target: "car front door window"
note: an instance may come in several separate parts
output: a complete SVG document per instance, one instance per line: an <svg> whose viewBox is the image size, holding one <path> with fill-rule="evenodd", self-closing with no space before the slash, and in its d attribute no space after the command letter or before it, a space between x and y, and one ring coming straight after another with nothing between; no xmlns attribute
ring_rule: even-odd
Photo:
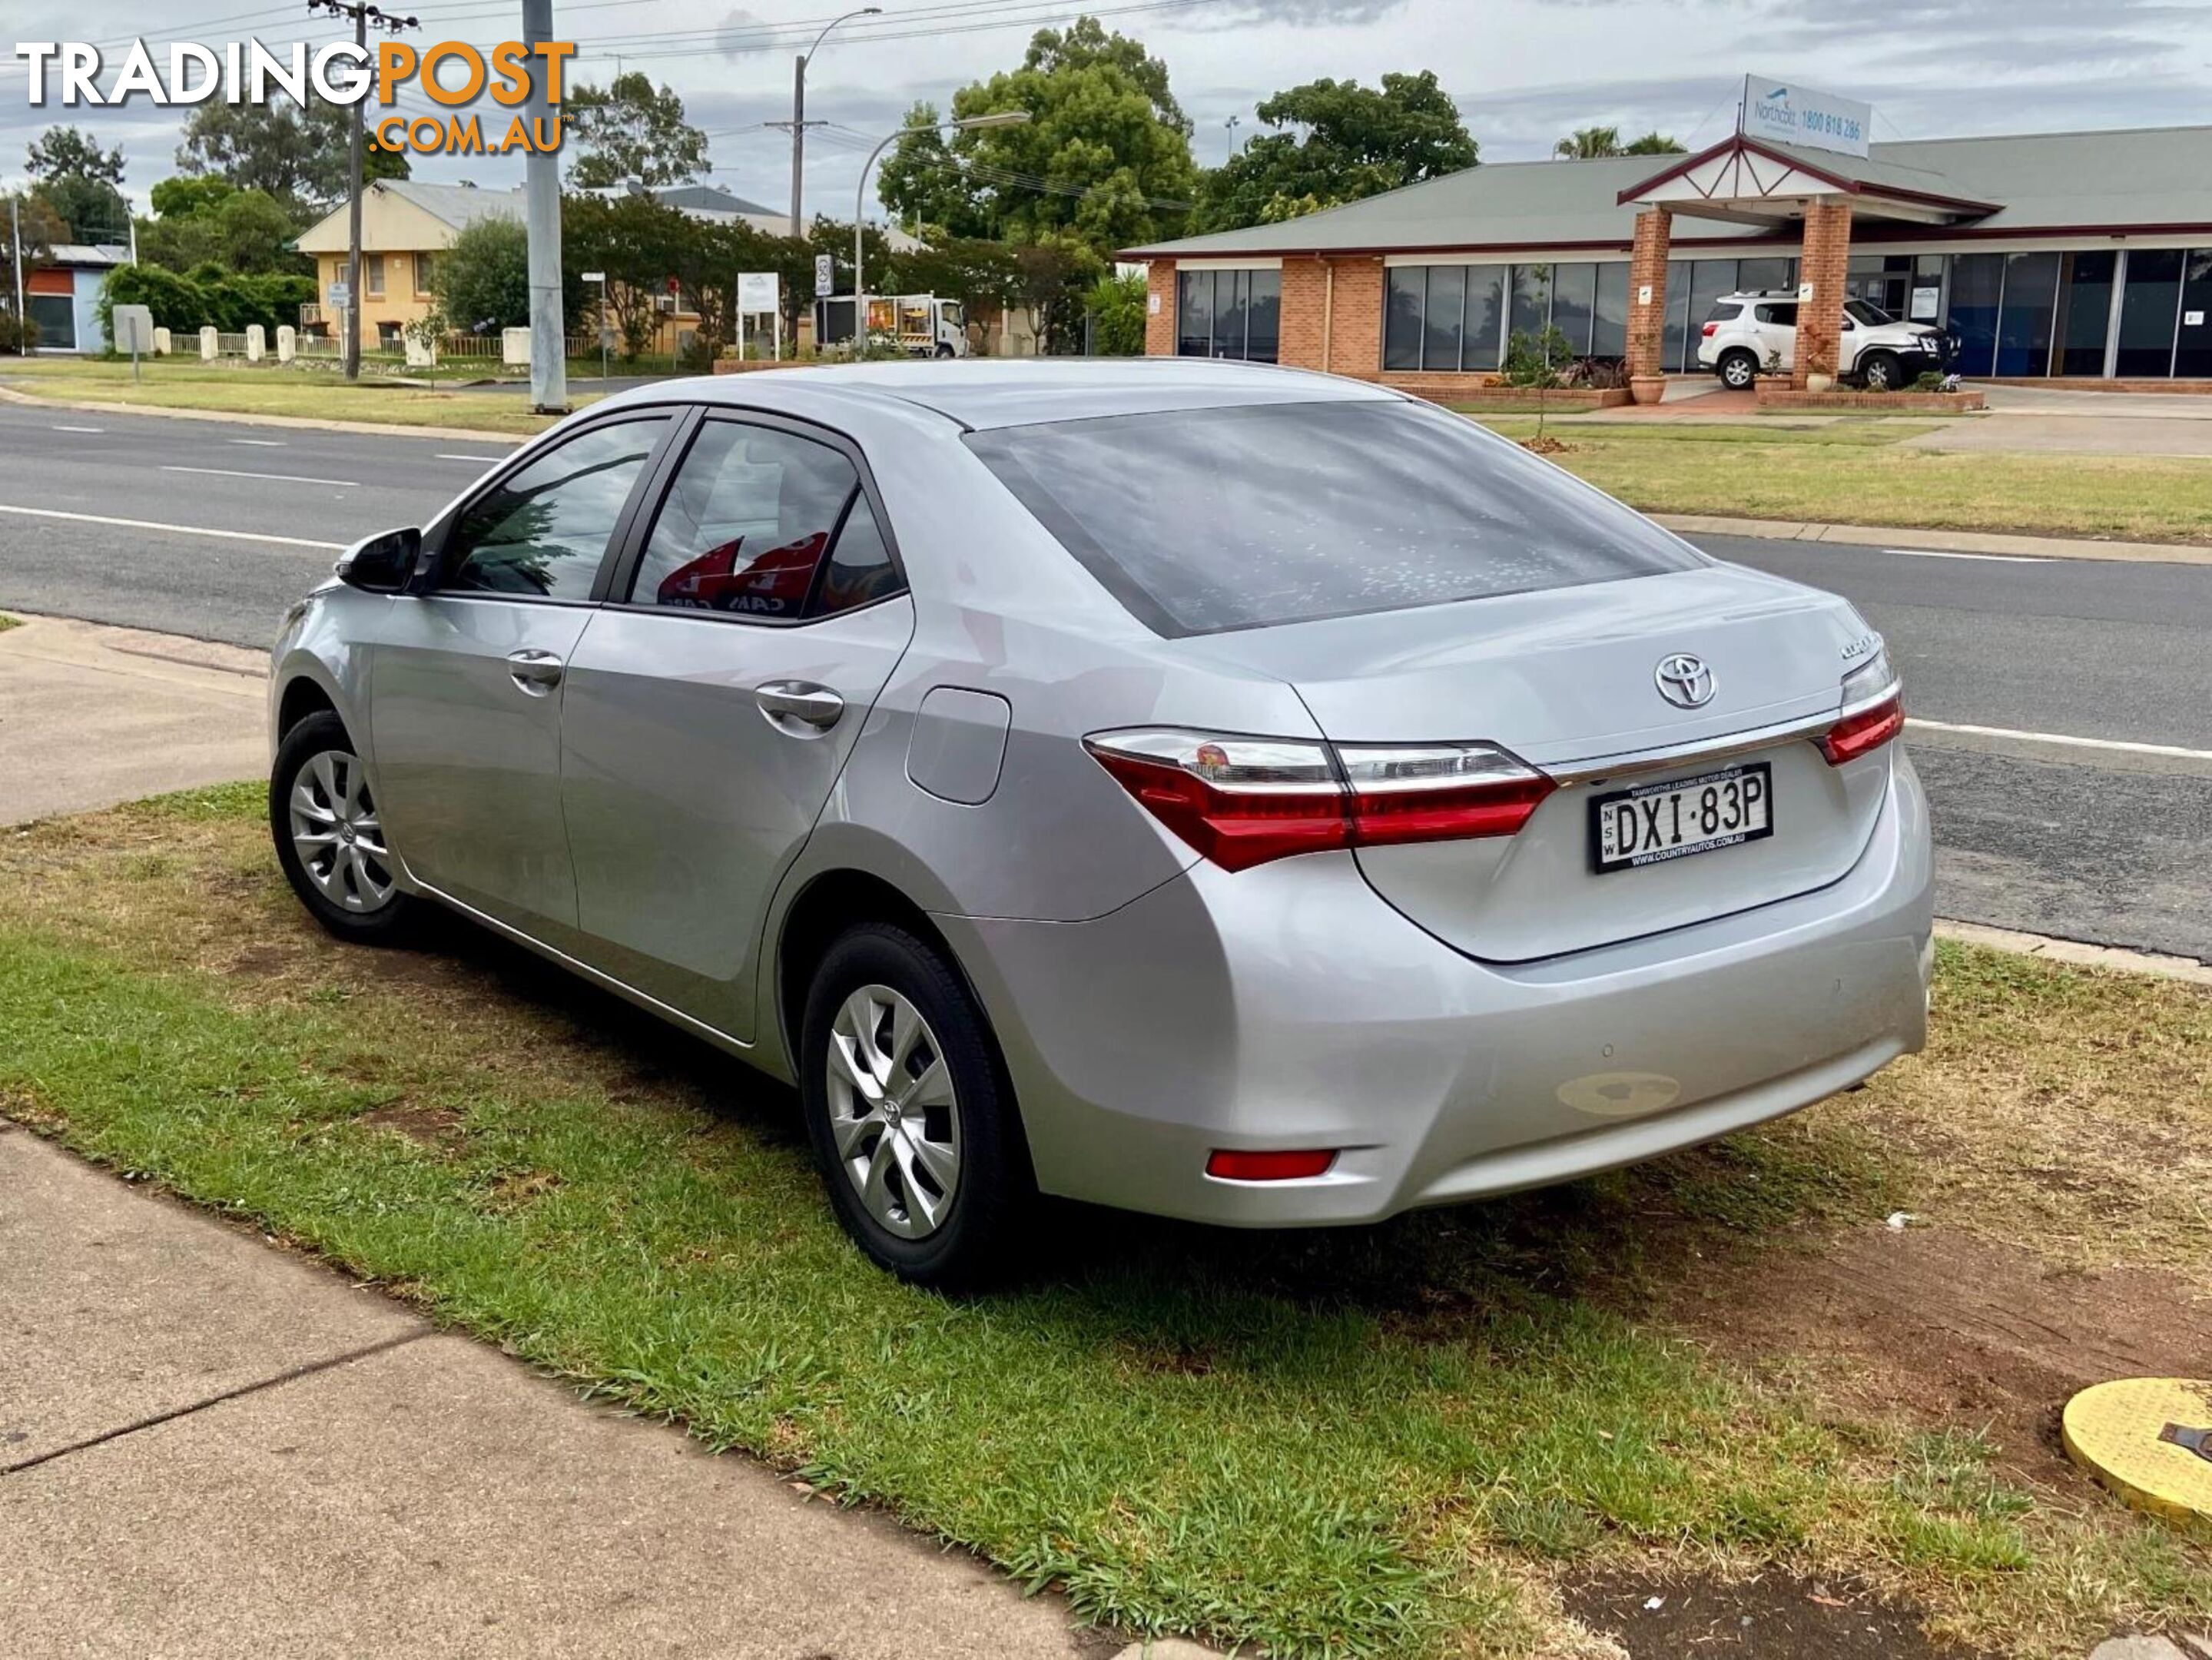
<svg viewBox="0 0 2212 1660"><path fill-rule="evenodd" d="M665 416L593 428L550 451L495 485L463 509L449 536L443 559L445 591L577 601L586 600L629 497L668 423Z"/></svg>

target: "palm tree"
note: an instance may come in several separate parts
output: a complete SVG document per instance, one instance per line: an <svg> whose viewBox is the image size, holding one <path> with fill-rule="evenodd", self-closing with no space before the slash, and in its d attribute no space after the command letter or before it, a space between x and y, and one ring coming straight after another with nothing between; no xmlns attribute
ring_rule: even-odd
<svg viewBox="0 0 2212 1660"><path fill-rule="evenodd" d="M1626 155L1656 155L1684 153L1685 147L1672 137L1662 134L1655 129L1626 145L1620 153Z"/></svg>
<svg viewBox="0 0 2212 1660"><path fill-rule="evenodd" d="M1615 126L1592 126L1577 130L1554 145L1554 155L1567 159L1594 159L1622 155L1619 128Z"/></svg>

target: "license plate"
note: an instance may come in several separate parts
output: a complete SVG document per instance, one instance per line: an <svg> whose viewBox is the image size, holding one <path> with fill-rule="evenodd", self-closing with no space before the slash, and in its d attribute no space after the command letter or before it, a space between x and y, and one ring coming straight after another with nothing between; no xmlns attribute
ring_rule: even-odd
<svg viewBox="0 0 2212 1660"><path fill-rule="evenodd" d="M1762 762L1721 769L1689 779L1652 783L1597 797L1590 804L1592 859L1595 871L1605 873L1655 864L1761 839L1773 834L1771 765Z"/></svg>

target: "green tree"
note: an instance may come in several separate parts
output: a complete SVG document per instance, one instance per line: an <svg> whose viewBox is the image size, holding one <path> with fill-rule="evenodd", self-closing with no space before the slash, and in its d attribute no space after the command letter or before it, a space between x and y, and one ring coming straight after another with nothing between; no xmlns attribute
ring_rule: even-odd
<svg viewBox="0 0 2212 1660"><path fill-rule="evenodd" d="M1553 155L1560 158L1583 160L1611 157L1622 154L1619 126L1593 126L1575 131L1555 143Z"/></svg>
<svg viewBox="0 0 2212 1660"><path fill-rule="evenodd" d="M27 147L27 168L46 204L69 229L69 240L82 241L123 241L128 238L131 214L119 187L126 166L121 147L104 151L76 126L55 126Z"/></svg>
<svg viewBox="0 0 2212 1660"><path fill-rule="evenodd" d="M1627 155L1682 153L1683 147L1673 138L1655 130L1624 144L1619 126L1593 126L1577 130L1554 144L1554 155L1567 159L1584 160Z"/></svg>
<svg viewBox="0 0 2212 1660"><path fill-rule="evenodd" d="M465 228L436 260L433 282L439 308L458 329L477 332L527 325L530 317L527 231L521 220L486 216Z"/></svg>
<svg viewBox="0 0 2212 1660"><path fill-rule="evenodd" d="M1141 273L1109 274L1097 279L1085 298L1091 326L1090 345L1093 356L1133 356L1144 354L1146 319L1147 280Z"/></svg>
<svg viewBox="0 0 2212 1660"><path fill-rule="evenodd" d="M1099 256L1183 226L1198 181L1189 148L1191 124L1170 91L1165 65L1133 39L1109 32L1087 16L1065 30L1037 31L1019 68L962 88L951 100L955 119L1024 109L1031 118L1027 125L954 133L948 142L933 132L915 132L899 140L879 178L879 198L902 218L963 237L1024 244L1072 234ZM938 120L934 106L920 104L907 124L917 127Z"/></svg>
<svg viewBox="0 0 2212 1660"><path fill-rule="evenodd" d="M659 202L647 192L610 197L586 195L568 198L563 204L563 255L578 271L592 270L605 273L605 300L610 319L621 335L624 360L634 361L650 345L659 325L659 302L672 279L680 283L687 269L696 270L705 222Z"/></svg>
<svg viewBox="0 0 2212 1660"><path fill-rule="evenodd" d="M689 182L709 167L705 135L685 121L683 100L666 84L656 88L650 77L638 71L618 75L607 88L581 83L572 89L562 107L575 157L569 169L569 185L577 189L604 188L638 181L649 187Z"/></svg>
<svg viewBox="0 0 2212 1660"><path fill-rule="evenodd" d="M278 95L264 105L232 104L216 99L198 106L184 125L184 142L176 152L176 164L186 176L218 178L241 190L257 190L305 210L324 210L349 194L350 111L313 98L303 106ZM407 179L411 172L404 152L386 149L375 142L373 125L365 137L364 179Z"/></svg>
<svg viewBox="0 0 2212 1660"><path fill-rule="evenodd" d="M1319 80L1278 93L1257 106L1258 119L1268 129L1206 178L1202 228L1218 230L1280 221L1475 166L1479 149L1432 70L1416 74L1385 73L1377 89L1352 81Z"/></svg>
<svg viewBox="0 0 2212 1660"><path fill-rule="evenodd" d="M181 271L207 261L240 273L288 272L311 276L313 263L292 246L302 226L298 210L262 191L240 191L220 179L179 178L161 181L151 192L156 216L140 222L139 251L142 260Z"/></svg>

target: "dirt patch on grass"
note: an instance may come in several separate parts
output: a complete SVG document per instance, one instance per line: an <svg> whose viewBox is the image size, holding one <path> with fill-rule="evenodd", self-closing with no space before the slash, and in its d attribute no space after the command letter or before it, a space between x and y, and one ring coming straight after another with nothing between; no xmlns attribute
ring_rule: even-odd
<svg viewBox="0 0 2212 1660"><path fill-rule="evenodd" d="M1936 1643L1923 1632L1920 1610L1884 1602L1858 1584L1803 1580L1773 1572L1735 1584L1707 1577L1666 1577L1622 1571L1591 1578L1565 1591L1567 1611L1589 1628L1616 1640L1636 1660L1973 1660L1975 1651Z"/></svg>
<svg viewBox="0 0 2212 1660"><path fill-rule="evenodd" d="M403 1100L360 1115L352 1122L363 1128L391 1130L421 1145L442 1148L459 1134L461 1115L452 1108L415 1104Z"/></svg>
<svg viewBox="0 0 2212 1660"><path fill-rule="evenodd" d="M1773 1253L1744 1263L1740 1273L1680 1282L1668 1313L1705 1347L1761 1371L1785 1370L1834 1411L1854 1417L1901 1417L1917 1427L1984 1432L1999 1465L2038 1483L2091 1496L2093 1485L2065 1456L2058 1438L2058 1414L2070 1395L2094 1383L2124 1376L2194 1374L2212 1353L2212 1303L2178 1275L2147 1268L2079 1274L2055 1268L2026 1251L1949 1229L1880 1227L1846 1231L1815 1254Z"/></svg>

